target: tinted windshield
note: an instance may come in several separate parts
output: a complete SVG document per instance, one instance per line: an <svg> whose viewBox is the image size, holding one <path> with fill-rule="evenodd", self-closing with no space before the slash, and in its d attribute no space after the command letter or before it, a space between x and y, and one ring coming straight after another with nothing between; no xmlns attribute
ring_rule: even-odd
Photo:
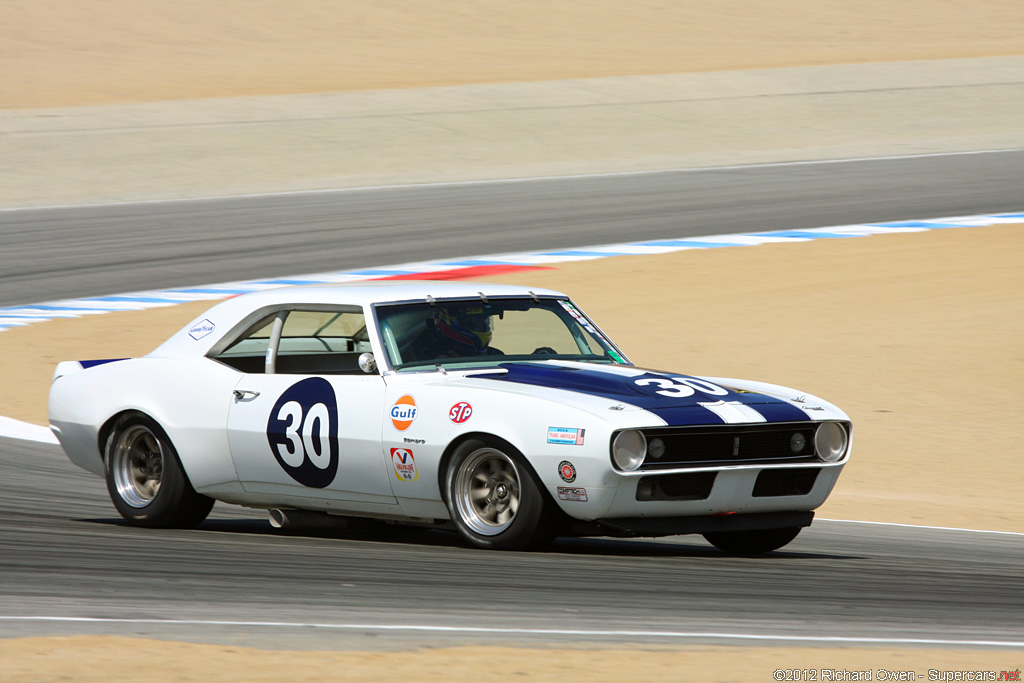
<svg viewBox="0 0 1024 683"><path fill-rule="evenodd" d="M440 364L446 367L463 364L486 365L515 360L543 360L552 358L607 363L626 363L615 348L570 301L551 299L491 299L486 302L478 298L470 300L454 300L378 306L376 310L384 344L393 368L397 370L422 369Z"/></svg>

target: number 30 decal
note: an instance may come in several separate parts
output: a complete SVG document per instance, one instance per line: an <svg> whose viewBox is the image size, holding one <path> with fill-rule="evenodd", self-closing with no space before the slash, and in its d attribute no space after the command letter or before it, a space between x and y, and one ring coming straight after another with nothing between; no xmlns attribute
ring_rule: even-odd
<svg viewBox="0 0 1024 683"><path fill-rule="evenodd" d="M654 385L661 388L655 390L655 393L663 396L678 398L692 396L696 391L717 396L723 396L729 394L728 390L707 381L688 377L673 377L671 378L646 378L634 380L636 385L643 386Z"/></svg>
<svg viewBox="0 0 1024 683"><path fill-rule="evenodd" d="M333 482L337 473L339 461L337 401L332 386L323 378L310 378L298 382L282 394L271 411L267 426L267 436L272 453L285 472L302 485L315 488L323 488Z"/></svg>

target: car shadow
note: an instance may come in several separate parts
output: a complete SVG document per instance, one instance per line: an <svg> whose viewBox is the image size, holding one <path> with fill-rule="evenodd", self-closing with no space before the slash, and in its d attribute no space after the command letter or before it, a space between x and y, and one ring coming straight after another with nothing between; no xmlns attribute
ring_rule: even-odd
<svg viewBox="0 0 1024 683"><path fill-rule="evenodd" d="M196 530L206 532L288 538L301 538L380 543L415 546L459 548L477 551L452 530L382 523L378 520L354 520L350 526L273 528L266 519L252 518L237 518L225 519L207 518ZM559 537L542 549L527 551L533 554L554 555L627 557L679 557L712 559L733 558L757 559L762 561L864 559L855 555L781 549L766 554L732 554L724 552L708 544L697 534L656 539L640 538L625 539L608 537ZM145 531L163 531L139 529L119 518L83 519L77 521ZM188 530L173 530L180 534Z"/></svg>

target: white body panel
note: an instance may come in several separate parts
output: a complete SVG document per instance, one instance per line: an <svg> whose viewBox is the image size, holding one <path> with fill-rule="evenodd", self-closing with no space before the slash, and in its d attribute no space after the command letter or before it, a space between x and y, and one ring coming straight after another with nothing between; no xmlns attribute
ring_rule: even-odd
<svg viewBox="0 0 1024 683"><path fill-rule="evenodd" d="M252 393L232 402L227 425L232 457L243 489L250 493L279 493L298 497L396 505L381 452L380 439L382 420L381 408L385 388L381 376L332 376L323 380L333 393L334 404L329 412L317 408L326 404L315 399L295 400L294 387L312 378L293 375L243 375L235 389ZM322 487L304 484L289 473L303 469L324 480ZM281 422L286 431L280 443L271 444L268 439L268 424ZM289 394L294 398L274 410ZM338 441L330 445L326 432Z"/></svg>

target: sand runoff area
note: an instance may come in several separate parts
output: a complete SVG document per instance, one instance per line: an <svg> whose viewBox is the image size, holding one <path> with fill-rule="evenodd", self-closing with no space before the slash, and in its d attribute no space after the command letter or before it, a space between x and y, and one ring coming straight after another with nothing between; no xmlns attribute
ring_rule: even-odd
<svg viewBox="0 0 1024 683"><path fill-rule="evenodd" d="M1024 478L1019 452L1020 390L1024 378L1024 225L1000 226L607 259L496 279L568 291L640 365L698 374L766 380L801 388L835 402L853 416L856 436L854 456L819 516L1008 531L1024 531L1017 483ZM255 96L723 71L879 62L1024 55L1024 2L963 0L676 2L344 2L338 3L162 2L18 0L0 4L0 108L8 110L114 105L192 98ZM122 669L126 650L133 659L164 662L146 680L477 680L475 661L520 677L594 681L627 679L768 680L778 667L863 670L1018 669L1020 661L1001 652L921 649L666 648L574 649L443 648L402 653L275 652L115 637L16 639L0 642L0 680L135 680ZM50 322L0 333L0 415L45 425L45 394L54 363L63 359L143 355L207 306L191 304L165 309Z"/></svg>

